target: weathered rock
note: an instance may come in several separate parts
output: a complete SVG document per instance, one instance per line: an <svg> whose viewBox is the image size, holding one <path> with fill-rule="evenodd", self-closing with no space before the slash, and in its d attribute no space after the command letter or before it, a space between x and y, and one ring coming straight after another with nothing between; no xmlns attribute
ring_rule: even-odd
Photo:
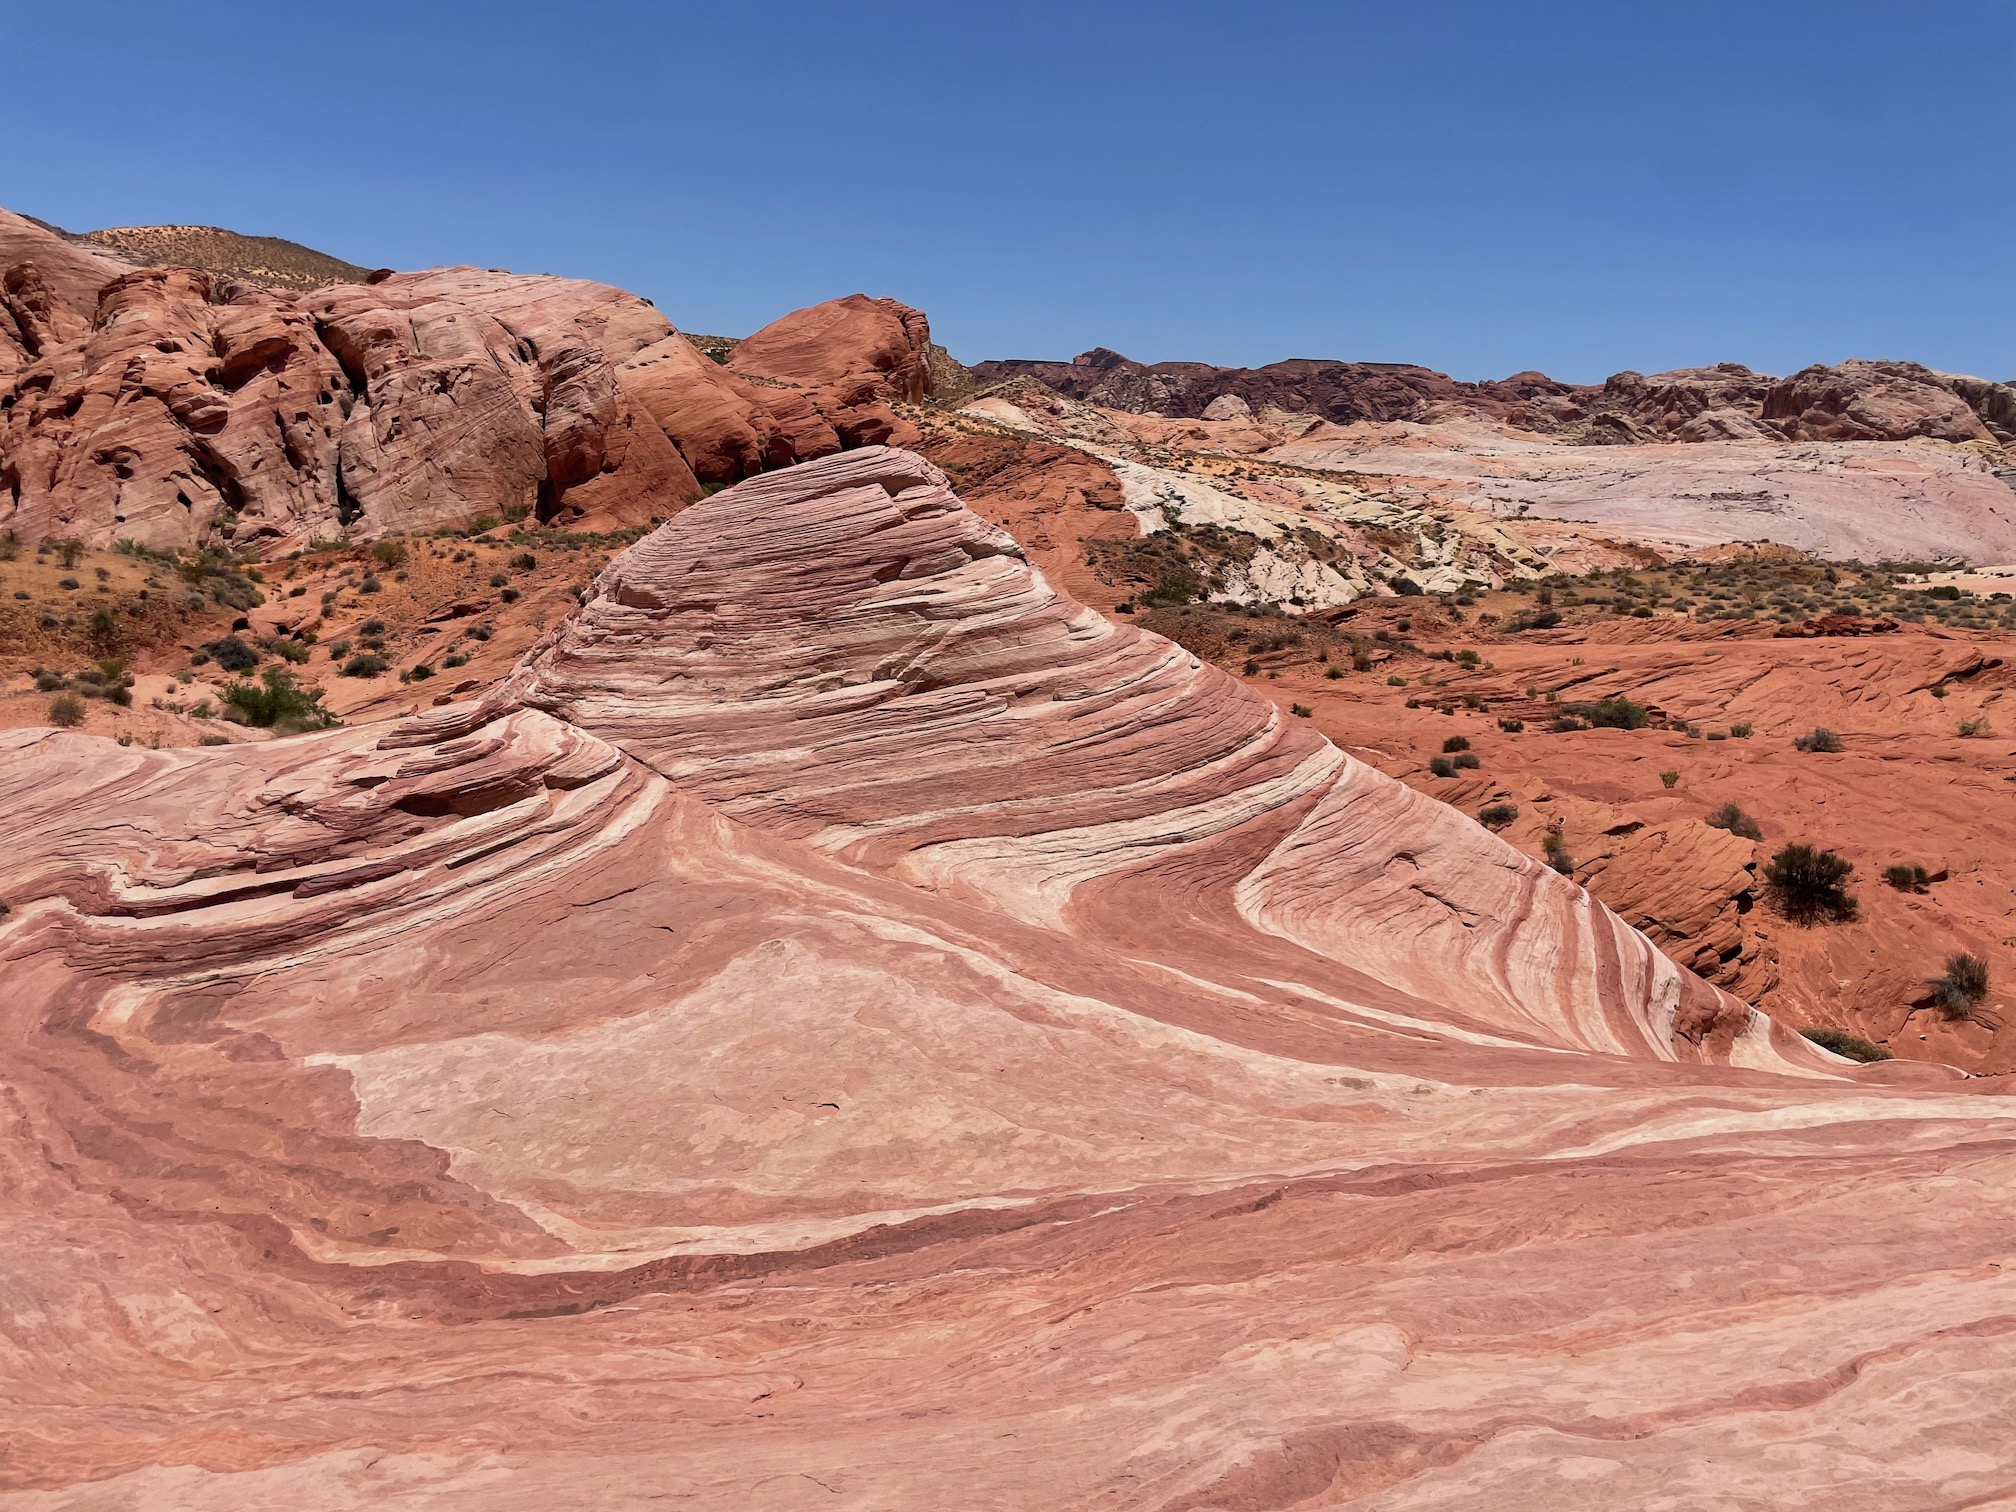
<svg viewBox="0 0 2016 1512"><path fill-rule="evenodd" d="M1943 376L1914 363L1855 361L1834 367L1814 366L1776 382L1764 400L1761 417L1790 437L1821 440L1897 440L1920 437L1956 442L1993 440L1992 434L1963 397L1953 391ZM1984 400L1993 386L1983 385Z"/></svg>
<svg viewBox="0 0 2016 1512"><path fill-rule="evenodd" d="M17 1327L4 1487L25 1506L96 1499L197 1508L312 1499L323 1508L636 1500L674 1485L696 1506L1000 1504L1254 1506L1406 1495L1415 1507L1708 1501L1745 1457L1769 1456L1774 1505L1838 1506L1840 1436L1882 1455L1888 1506L1990 1494L2010 1366L1995 1344L2009 1303L1995 1263L2013 1215L2001 1104L1923 1067L1856 1070L1760 1020L1671 963L1581 891L1443 806L1382 777L1178 648L1065 601L917 457L872 448L755 480L696 505L619 560L500 690L415 720L225 749L157 752L49 730L0 735L3 1090L0 1250ZM1947 1449L1913 1459L1930 1402ZM1517 1451L1496 1450L1509 1400L1525 1427Z"/></svg>
<svg viewBox="0 0 2016 1512"><path fill-rule="evenodd" d="M178 268L129 269L17 216L0 219L0 451L0 526L32 540L60 534L103 545L126 536L154 546L188 546L216 533L240 548L282 550L345 531L356 538L458 525L486 513L603 529L667 516L711 487L836 451L915 435L886 400L918 397L929 380L924 316L890 301L837 301L759 332L751 361L808 375L747 382L698 353L646 300L588 281L458 268L379 276L303 292L278 291Z"/></svg>

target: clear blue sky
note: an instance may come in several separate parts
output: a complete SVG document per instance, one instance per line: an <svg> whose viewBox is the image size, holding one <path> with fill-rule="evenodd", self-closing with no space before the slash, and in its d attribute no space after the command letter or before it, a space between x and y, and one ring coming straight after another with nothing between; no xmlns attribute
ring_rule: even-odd
<svg viewBox="0 0 2016 1512"><path fill-rule="evenodd" d="M789 308L858 289L920 305L956 356L1065 356L1102 344L1141 358L1253 364L1291 355L1418 361L1473 379L1533 367L1570 379L1734 359L1772 372L1850 356L1895 356L2016 380L2016 0L1588 0L1437 0L1431 4L862 3L245 5L156 3L0 6L0 58L9 127L0 203L74 228L181 220L286 236L371 266L463 262L596 277L648 295L684 328L740 335Z"/></svg>

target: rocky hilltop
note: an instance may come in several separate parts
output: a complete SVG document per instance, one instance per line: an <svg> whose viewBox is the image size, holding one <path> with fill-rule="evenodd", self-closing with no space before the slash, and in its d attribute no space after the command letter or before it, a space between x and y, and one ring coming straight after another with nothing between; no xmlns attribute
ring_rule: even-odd
<svg viewBox="0 0 2016 1512"><path fill-rule="evenodd" d="M342 533L359 540L493 516L528 516L601 528L642 523L753 473L857 446L912 438L888 404L928 389L929 326L916 310L859 296L785 317L743 343L740 368L709 361L644 299L586 281L444 268L292 293L184 267L138 267L0 211L0 528L21 536L183 547L214 538L241 549L273 553Z"/></svg>
<svg viewBox="0 0 2016 1512"><path fill-rule="evenodd" d="M301 1500L328 1508L634 1500L672 1488L696 1506L936 1505L1212 1507L1556 1505L1706 1499L1734 1465L1768 1457L1776 1505L1836 1506L1844 1457L1895 1507L1988 1485L2006 1392L2002 1103L1934 1067L1851 1067L1680 969L1576 886L1442 805L1382 776L1182 648L1071 603L916 455L872 446L748 481L689 508L620 558L496 689L417 718L223 750L151 751L44 729L5 736L0 788L13 839L0 865L9 1108L0 1203L18 1318L5 1487L24 1506L91 1497L189 1509ZM1913 1459L1931 1411L1951 1452Z"/></svg>

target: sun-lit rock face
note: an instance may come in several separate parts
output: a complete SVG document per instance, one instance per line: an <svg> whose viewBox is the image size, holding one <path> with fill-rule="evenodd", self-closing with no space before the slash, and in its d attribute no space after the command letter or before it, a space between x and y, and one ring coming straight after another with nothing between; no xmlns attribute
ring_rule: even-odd
<svg viewBox="0 0 2016 1512"><path fill-rule="evenodd" d="M1926 1067L1854 1069L1682 972L1579 890L1448 809L1377 774L1179 649L1064 600L919 457L874 447L750 481L697 504L628 552L490 697L405 722L212 750L156 752L48 730L1 736L0 1263L8 1282L2 1486L17 1506L635 1506L1240 1508L1711 1505L1751 1487L1778 1505L1909 1507L1991 1493L2009 1428L2009 1104Z"/></svg>

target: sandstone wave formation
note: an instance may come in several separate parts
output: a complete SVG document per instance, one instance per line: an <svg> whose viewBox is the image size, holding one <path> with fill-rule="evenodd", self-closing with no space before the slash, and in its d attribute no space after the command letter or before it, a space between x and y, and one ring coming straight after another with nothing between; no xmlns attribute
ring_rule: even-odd
<svg viewBox="0 0 2016 1512"><path fill-rule="evenodd" d="M1349 758L1301 721L1170 643L1074 604L914 454L872 445L750 480L695 504L619 558L501 685L412 720L224 748L154 751L46 729L0 735L4 1123L6 1504L11 1507L865 1507L1366 1508L1989 1505L2010 1493L2009 1103L1937 1067L1840 1062L1679 968L1577 887L1452 811Z"/></svg>
<svg viewBox="0 0 2016 1512"><path fill-rule="evenodd" d="M101 547L126 538L160 549L218 542L268 556L341 535L356 540L464 524L485 514L596 528L639 525L743 477L854 447L915 439L889 401L921 399L949 367L918 311L858 294L786 316L744 342L730 368L708 359L644 299L591 281L460 268L390 274L298 291L179 266L135 266L95 243L73 242L30 220L0 211L0 530L30 541L72 537Z"/></svg>

